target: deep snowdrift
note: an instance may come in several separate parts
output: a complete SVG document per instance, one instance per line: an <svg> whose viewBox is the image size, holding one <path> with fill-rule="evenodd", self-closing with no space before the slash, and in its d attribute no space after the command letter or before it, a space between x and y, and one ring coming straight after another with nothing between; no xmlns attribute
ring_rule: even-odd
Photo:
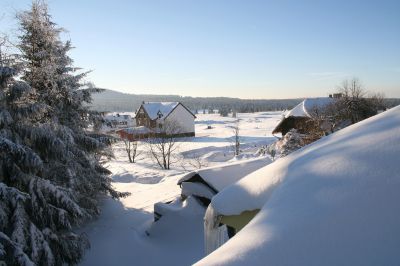
<svg viewBox="0 0 400 266"><path fill-rule="evenodd" d="M245 210L256 209L263 206L260 212L246 227L224 245L199 262L197 265L399 265L400 258L400 106L340 131L325 138L251 174L232 186L226 188L214 197L211 204L218 214L238 214Z"/></svg>
<svg viewBox="0 0 400 266"><path fill-rule="evenodd" d="M216 190L220 191L229 185L231 185L250 173L272 162L268 157L262 157L260 158L252 159L248 160L240 161L232 163L233 162L226 163L222 165L215 166L191 172L182 177L178 182L179 185L188 180L197 174L201 176L203 180Z"/></svg>

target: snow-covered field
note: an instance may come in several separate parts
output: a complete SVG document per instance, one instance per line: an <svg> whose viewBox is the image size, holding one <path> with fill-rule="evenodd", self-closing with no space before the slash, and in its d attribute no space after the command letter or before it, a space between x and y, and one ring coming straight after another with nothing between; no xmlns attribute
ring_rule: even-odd
<svg viewBox="0 0 400 266"><path fill-rule="evenodd" d="M281 112L263 112L250 114L238 114L241 140L241 146L242 154L238 157L233 157L233 150L229 139L233 134L232 127L236 118L222 117L217 114L198 114L196 121L196 137L183 139L179 144L180 157L178 162L171 166L171 170L162 170L146 155L145 146L139 144L139 148L142 152L135 164L129 163L122 142L114 146L115 158L108 163L108 167L113 173L114 187L120 191L128 191L132 193L129 197L117 201L106 198L99 219L87 225L81 230L88 235L91 245L81 265L189 265L204 257L203 226L204 209L196 204L188 204L184 206L176 206L178 211L169 217L164 217L157 222L153 224L153 204L162 201L168 201L177 197L180 193L180 188L175 184L187 172L196 168L189 161L195 157L204 166L215 166L223 163L249 159L257 157L256 151L263 145L268 144L277 139L270 134L281 118Z"/></svg>

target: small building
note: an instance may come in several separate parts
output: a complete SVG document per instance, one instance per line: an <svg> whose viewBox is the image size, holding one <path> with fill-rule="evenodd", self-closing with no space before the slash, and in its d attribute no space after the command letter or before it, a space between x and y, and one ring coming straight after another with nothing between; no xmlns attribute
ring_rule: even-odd
<svg viewBox="0 0 400 266"><path fill-rule="evenodd" d="M115 129L131 127L135 125L135 121L130 114L118 113L103 113L103 118L105 126L111 129Z"/></svg>
<svg viewBox="0 0 400 266"><path fill-rule="evenodd" d="M308 133L310 129L314 127L313 120L316 116L321 115L328 106L334 103L336 97L322 97L318 98L310 98L306 99L296 106L291 110L285 114L282 119L271 133L274 134L281 133L283 136L292 129L296 129L299 133L304 134ZM323 128L323 130L330 130L328 123L326 126L328 128Z"/></svg>
<svg viewBox="0 0 400 266"><path fill-rule="evenodd" d="M174 130L173 134L181 136L195 136L195 125L194 121L196 117L189 109L179 102L143 102L139 108L136 113L136 126L143 126L155 132L164 133L168 133L168 125L174 124L175 126L179 127L179 130Z"/></svg>
<svg viewBox="0 0 400 266"><path fill-rule="evenodd" d="M138 127L134 127L121 129L116 131L120 138L125 140L132 141L132 142L135 141L143 140L148 138L154 136L153 132L146 127L142 126Z"/></svg>
<svg viewBox="0 0 400 266"><path fill-rule="evenodd" d="M193 196L201 202L204 206L208 206L212 197L224 188L236 182L245 176L254 171L272 162L269 158L264 157L255 159L230 163L220 166L209 167L188 173L179 180L178 183L182 190L181 195L183 199L189 196Z"/></svg>
<svg viewBox="0 0 400 266"><path fill-rule="evenodd" d="M212 197L216 195L220 191L236 182L251 173L259 169L272 162L269 158L265 157L232 163L228 163L224 165L210 167L191 172L184 175L178 182L178 184L181 188L181 192L180 201L185 201L188 199L193 199L200 205L205 208L210 204ZM171 209L171 202L159 202L154 205L154 220L157 221Z"/></svg>

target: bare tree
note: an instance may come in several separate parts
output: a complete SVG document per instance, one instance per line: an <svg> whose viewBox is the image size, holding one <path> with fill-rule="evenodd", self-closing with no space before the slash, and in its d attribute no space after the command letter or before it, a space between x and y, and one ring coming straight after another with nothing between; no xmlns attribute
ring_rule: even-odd
<svg viewBox="0 0 400 266"><path fill-rule="evenodd" d="M182 157L180 161L181 161L181 167L186 171L194 168L195 169L200 169L208 166L208 165L207 161L203 159L199 153L195 153L188 155L186 158Z"/></svg>
<svg viewBox="0 0 400 266"><path fill-rule="evenodd" d="M382 111L387 109L388 108L388 104L385 101L385 97L384 93L373 93L368 96L370 97L368 97L371 103L376 109L377 111L381 110Z"/></svg>
<svg viewBox="0 0 400 266"><path fill-rule="evenodd" d="M130 163L135 163L136 158L140 155L140 154L138 150L138 141L132 141L127 139L123 139L123 141L125 145L125 149L127 153L128 157Z"/></svg>
<svg viewBox="0 0 400 266"><path fill-rule="evenodd" d="M311 118L305 122L305 126L307 134L305 134L304 142L307 144L311 143L319 139L329 133L333 132L334 125L332 120L330 116L330 105L327 107L323 107L323 108L316 106L312 109L311 114Z"/></svg>
<svg viewBox="0 0 400 266"><path fill-rule="evenodd" d="M15 47L10 41L7 35L0 32L0 66L12 65L14 69L20 69L22 64L17 61L18 57L18 55L12 53L13 48L15 48Z"/></svg>
<svg viewBox="0 0 400 266"><path fill-rule="evenodd" d="M372 116L378 113L378 109L385 109L384 102L384 96L381 94L374 94L368 95L361 82L356 78L351 79L343 81L342 85L337 88L339 92L341 97L336 100L331 109L331 118L336 121L343 121L348 120L353 124Z"/></svg>
<svg viewBox="0 0 400 266"><path fill-rule="evenodd" d="M4 66L3 65L3 50L2 52L3 46L4 46L6 42L6 38L2 36L0 36L0 67Z"/></svg>
<svg viewBox="0 0 400 266"><path fill-rule="evenodd" d="M240 153L240 130L239 119L238 119L236 120L235 120L234 124L232 127L232 131L233 135L230 139L230 141L232 144L234 150L235 156L239 155Z"/></svg>
<svg viewBox="0 0 400 266"><path fill-rule="evenodd" d="M306 142L307 143L313 142L328 133L332 133L337 130L360 121L377 114L378 110L386 110L384 96L381 94L367 94L361 82L356 78L352 79L343 81L341 86L338 87L338 93L334 94L334 101L330 104L321 108L314 108L312 111L311 119L305 123L306 132L308 132Z"/></svg>
<svg viewBox="0 0 400 266"><path fill-rule="evenodd" d="M178 148L178 139L182 133L182 129L179 123L175 121L165 121L162 126L163 132L155 134L148 138L147 143L150 155L157 163L162 169L170 169L171 164L175 163L174 159L174 155Z"/></svg>
<svg viewBox="0 0 400 266"><path fill-rule="evenodd" d="M366 93L361 82L358 78L353 78L350 80L344 80L341 85L341 86L338 87L340 93L345 97L350 97L354 99L358 99L363 97L367 94Z"/></svg>

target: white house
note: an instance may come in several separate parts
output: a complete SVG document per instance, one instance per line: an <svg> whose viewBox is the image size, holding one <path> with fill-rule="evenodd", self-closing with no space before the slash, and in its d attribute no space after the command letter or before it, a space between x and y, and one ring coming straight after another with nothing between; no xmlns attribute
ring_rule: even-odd
<svg viewBox="0 0 400 266"><path fill-rule="evenodd" d="M174 125L174 129L173 134L184 136L195 136L195 125L194 121L196 117L189 109L179 102L143 102L139 108L136 113L136 126L144 126L156 132L166 132L171 125Z"/></svg>
<svg viewBox="0 0 400 266"><path fill-rule="evenodd" d="M105 125L110 128L125 128L135 126L135 121L130 114L122 113L106 113L103 118Z"/></svg>

